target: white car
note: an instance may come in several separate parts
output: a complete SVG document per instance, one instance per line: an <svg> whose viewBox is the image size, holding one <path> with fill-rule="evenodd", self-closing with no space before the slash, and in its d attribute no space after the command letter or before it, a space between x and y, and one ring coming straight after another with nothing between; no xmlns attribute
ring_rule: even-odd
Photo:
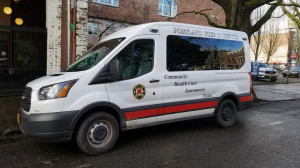
<svg viewBox="0 0 300 168"><path fill-rule="evenodd" d="M270 79L270 81L274 82L276 81L278 77L278 73L276 69L272 68L271 68L265 63L259 63L259 75L257 76L253 76L253 78L252 76L253 80L266 79Z"/></svg>
<svg viewBox="0 0 300 168"><path fill-rule="evenodd" d="M22 97L22 106L18 112L18 120L21 130L25 135L41 139L45 141L69 141L74 137L78 146L83 152L93 155L98 155L111 150L117 141L120 131L154 125L204 117L214 117L218 125L222 127L229 127L234 125L237 119L237 111L247 108L252 106L251 75L249 40L246 33L242 32L194 25L165 22L138 25L121 30L103 39L63 72L39 78L27 84Z"/></svg>

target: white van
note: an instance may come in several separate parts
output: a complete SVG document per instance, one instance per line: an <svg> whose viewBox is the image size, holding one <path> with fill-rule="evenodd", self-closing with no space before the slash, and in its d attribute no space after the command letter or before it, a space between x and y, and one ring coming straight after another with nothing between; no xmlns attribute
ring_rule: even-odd
<svg viewBox="0 0 300 168"><path fill-rule="evenodd" d="M161 22L139 25L127 28L117 32L102 40L78 60L62 72L37 79L27 84L22 97L22 107L18 112L19 125L24 135L35 137L47 141L70 141L73 137L82 151L92 155L97 155L109 151L115 144L118 138L119 131L154 125L204 117L215 117L217 124L223 127L231 127L236 121L236 112L252 105L250 62L249 51L249 42L246 34L242 32L179 23Z"/></svg>

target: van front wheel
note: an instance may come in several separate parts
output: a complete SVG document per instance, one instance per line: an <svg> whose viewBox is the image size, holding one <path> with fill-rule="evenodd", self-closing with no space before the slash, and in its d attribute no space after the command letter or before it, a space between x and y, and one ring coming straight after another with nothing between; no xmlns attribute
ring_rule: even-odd
<svg viewBox="0 0 300 168"><path fill-rule="evenodd" d="M108 113L104 112L97 112L99 113L94 113L90 115L82 121L77 133L76 138L76 142L78 147L84 152L91 155L99 155L111 150L116 143L119 135L119 126L117 121L114 116Z"/></svg>
<svg viewBox="0 0 300 168"><path fill-rule="evenodd" d="M225 99L220 105L216 114L215 118L216 122L219 126L224 127L224 128L233 126L235 124L237 116L237 109L235 103L231 100L229 99Z"/></svg>

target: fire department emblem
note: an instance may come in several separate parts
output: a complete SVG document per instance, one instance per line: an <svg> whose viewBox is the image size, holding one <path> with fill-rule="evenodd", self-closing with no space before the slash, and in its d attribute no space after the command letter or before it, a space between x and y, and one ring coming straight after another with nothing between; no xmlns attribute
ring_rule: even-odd
<svg viewBox="0 0 300 168"><path fill-rule="evenodd" d="M145 86L141 84L136 85L133 89L133 94L136 99L140 99L144 98L144 97L146 93Z"/></svg>

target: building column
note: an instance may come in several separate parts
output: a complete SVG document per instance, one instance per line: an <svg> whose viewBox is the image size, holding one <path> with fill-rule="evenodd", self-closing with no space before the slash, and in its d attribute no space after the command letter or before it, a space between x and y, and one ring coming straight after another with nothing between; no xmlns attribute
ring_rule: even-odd
<svg viewBox="0 0 300 168"><path fill-rule="evenodd" d="M87 31L88 13L88 0L77 0L77 4L76 23L76 59L80 58L87 50Z"/></svg>
<svg viewBox="0 0 300 168"><path fill-rule="evenodd" d="M46 0L46 18L47 38L47 74L53 74L61 71L61 25L62 5L62 0Z"/></svg>

